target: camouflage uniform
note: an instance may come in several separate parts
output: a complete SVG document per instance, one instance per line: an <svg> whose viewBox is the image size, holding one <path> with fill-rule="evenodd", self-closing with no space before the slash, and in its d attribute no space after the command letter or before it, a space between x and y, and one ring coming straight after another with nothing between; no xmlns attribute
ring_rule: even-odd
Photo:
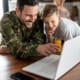
<svg viewBox="0 0 80 80"><path fill-rule="evenodd" d="M43 44L45 40L44 41L43 27L40 20L39 21L39 17L38 20L36 20L33 26L33 28L34 29L30 30L20 21L20 19L16 16L15 11L11 11L13 12L7 13L5 14L1 21L1 32L3 36L3 44L7 45L7 46L11 52L11 53L17 57L23 58L27 58L31 56L36 56L41 55L35 50L36 48L39 44Z"/></svg>

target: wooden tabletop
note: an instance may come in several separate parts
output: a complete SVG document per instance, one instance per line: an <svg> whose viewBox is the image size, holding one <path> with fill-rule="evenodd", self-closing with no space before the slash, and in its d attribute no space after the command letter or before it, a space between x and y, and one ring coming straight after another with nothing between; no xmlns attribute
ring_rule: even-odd
<svg viewBox="0 0 80 80"><path fill-rule="evenodd" d="M34 75L26 72L22 70L22 68L40 59L42 57L37 57L36 59L36 57L29 59L24 60L22 59L18 59L13 56L10 54L2 54L4 55L0 54L0 80L13 80L10 78L11 74L12 74L16 72L20 72L27 75L31 76L36 80L47 80L47 79ZM80 80L80 64L79 64L72 69L72 70L67 73L62 77L61 76L60 80Z"/></svg>

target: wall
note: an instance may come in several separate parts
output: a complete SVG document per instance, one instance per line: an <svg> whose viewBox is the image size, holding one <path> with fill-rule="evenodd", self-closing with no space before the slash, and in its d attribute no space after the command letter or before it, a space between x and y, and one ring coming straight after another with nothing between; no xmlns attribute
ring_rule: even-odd
<svg viewBox="0 0 80 80"><path fill-rule="evenodd" d="M15 10L16 4L16 0L8 0L9 6L9 11Z"/></svg>
<svg viewBox="0 0 80 80"><path fill-rule="evenodd" d="M65 5L69 10L70 12L72 7L73 6L77 6L79 15L78 17L79 19L79 25L80 23L80 2L66 2Z"/></svg>
<svg viewBox="0 0 80 80"><path fill-rule="evenodd" d="M0 0L0 21L3 15L3 0Z"/></svg>

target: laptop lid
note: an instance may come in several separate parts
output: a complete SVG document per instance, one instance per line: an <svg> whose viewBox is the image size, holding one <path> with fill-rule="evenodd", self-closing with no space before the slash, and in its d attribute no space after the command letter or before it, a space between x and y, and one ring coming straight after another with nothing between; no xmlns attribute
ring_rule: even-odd
<svg viewBox="0 0 80 80"><path fill-rule="evenodd" d="M80 61L80 36L78 37L77 37L73 39L69 40L65 42L61 53L61 56L52 54L52 55L46 57L40 60L33 63L28 66L24 67L23 70L37 75L44 77L49 79L58 80L58 78L59 78L65 73L68 71Z"/></svg>
<svg viewBox="0 0 80 80"><path fill-rule="evenodd" d="M58 80L59 76L60 77L65 73L75 66L77 64L80 62L80 36L79 35L78 37L71 39L65 42L63 48L61 55L61 57L57 71L55 80Z"/></svg>

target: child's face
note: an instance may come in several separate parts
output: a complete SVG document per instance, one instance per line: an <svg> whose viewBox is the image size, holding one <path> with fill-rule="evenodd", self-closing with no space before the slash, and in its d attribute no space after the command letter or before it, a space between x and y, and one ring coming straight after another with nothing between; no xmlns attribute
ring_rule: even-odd
<svg viewBox="0 0 80 80"><path fill-rule="evenodd" d="M59 15L55 13L52 14L52 15L44 18L44 22L47 34L48 33L54 34L57 27L58 27L59 21Z"/></svg>

